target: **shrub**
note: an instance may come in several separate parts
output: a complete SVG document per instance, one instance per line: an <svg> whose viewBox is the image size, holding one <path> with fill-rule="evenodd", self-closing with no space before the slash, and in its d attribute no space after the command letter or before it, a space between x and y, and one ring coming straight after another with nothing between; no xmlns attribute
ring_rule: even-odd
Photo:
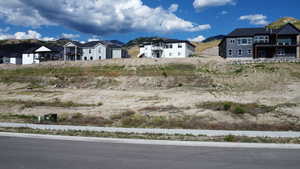
<svg viewBox="0 0 300 169"><path fill-rule="evenodd" d="M227 111L231 109L231 103L227 102L226 104L225 102L223 107L225 111Z"/></svg>
<svg viewBox="0 0 300 169"><path fill-rule="evenodd" d="M224 137L224 141L229 142L234 142L236 139L234 135L228 135Z"/></svg>
<svg viewBox="0 0 300 169"><path fill-rule="evenodd" d="M234 108L233 113L238 114L242 114L246 113L246 111L243 107L239 106L238 106Z"/></svg>

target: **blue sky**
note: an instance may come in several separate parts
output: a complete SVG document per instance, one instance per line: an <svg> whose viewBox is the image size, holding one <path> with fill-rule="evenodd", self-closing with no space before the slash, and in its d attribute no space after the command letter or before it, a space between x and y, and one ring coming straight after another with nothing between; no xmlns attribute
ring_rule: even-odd
<svg viewBox="0 0 300 169"><path fill-rule="evenodd" d="M300 0L289 0L287 1L277 0L192 0L92 0L11 0L0 2L0 39L22 39L35 38L43 40L51 40L63 37L71 38L75 40L84 41L101 39L110 40L118 40L126 42L137 37L146 36L159 36L171 38L184 39L203 40L203 38L221 34L226 34L238 27L256 27L263 26L270 22L274 21L281 17L288 16L300 18L299 8L300 4Z"/></svg>

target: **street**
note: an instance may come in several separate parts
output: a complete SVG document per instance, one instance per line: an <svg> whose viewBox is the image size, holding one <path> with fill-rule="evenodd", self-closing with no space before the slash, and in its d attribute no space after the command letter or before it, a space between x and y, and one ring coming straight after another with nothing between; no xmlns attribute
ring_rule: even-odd
<svg viewBox="0 0 300 169"><path fill-rule="evenodd" d="M298 169L300 165L300 150L261 149L224 148L189 147L171 146L143 145L106 143L71 141L51 140L27 138L5 137L0 136L0 169L284 169Z"/></svg>

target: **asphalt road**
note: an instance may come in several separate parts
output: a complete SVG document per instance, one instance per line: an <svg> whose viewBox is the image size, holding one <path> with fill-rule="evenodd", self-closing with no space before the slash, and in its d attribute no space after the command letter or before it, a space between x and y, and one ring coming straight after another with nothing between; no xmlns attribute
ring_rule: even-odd
<svg viewBox="0 0 300 169"><path fill-rule="evenodd" d="M143 145L121 144L106 143L48 140L23 138L5 137L0 137L0 169L299 169L300 163L300 150L243 149L235 148L217 148L195 147L161 146Z"/></svg>

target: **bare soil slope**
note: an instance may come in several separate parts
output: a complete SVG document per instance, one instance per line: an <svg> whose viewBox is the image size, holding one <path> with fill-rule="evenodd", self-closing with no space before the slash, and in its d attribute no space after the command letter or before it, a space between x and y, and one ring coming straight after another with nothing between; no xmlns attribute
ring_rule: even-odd
<svg viewBox="0 0 300 169"><path fill-rule="evenodd" d="M231 65L222 60L213 60L206 58L190 58L186 59L130 59L93 62L70 62L62 63L54 62L44 63L40 65L17 66L1 65L0 70L0 121L14 121L23 122L36 116L51 113L58 113L60 117L60 123L105 126L180 128L225 129L274 130L300 130L300 65L295 63L236 65Z"/></svg>

